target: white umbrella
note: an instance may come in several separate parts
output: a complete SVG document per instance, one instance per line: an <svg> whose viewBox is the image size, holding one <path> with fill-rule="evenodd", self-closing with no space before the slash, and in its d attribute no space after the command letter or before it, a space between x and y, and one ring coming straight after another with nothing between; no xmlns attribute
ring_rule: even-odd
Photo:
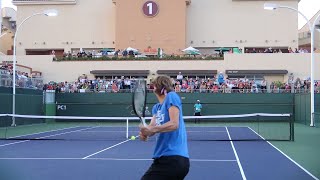
<svg viewBox="0 0 320 180"><path fill-rule="evenodd" d="M191 47L185 48L187 49L182 50L183 52L190 51L194 51L198 52L199 50L194 48L190 46Z"/></svg>
<svg viewBox="0 0 320 180"><path fill-rule="evenodd" d="M138 50L131 47L126 48L127 52L128 51L138 52Z"/></svg>

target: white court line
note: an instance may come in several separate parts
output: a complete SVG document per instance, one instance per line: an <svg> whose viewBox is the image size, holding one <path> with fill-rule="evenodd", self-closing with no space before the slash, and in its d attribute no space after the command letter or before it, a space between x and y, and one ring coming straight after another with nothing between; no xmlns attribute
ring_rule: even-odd
<svg viewBox="0 0 320 180"><path fill-rule="evenodd" d="M153 159L136 159L122 158L124 159L118 158L89 158L85 159L81 158L0 158L0 160L97 160L114 161L153 161ZM238 160L234 160L212 159L190 159L190 161L195 162L235 162Z"/></svg>
<svg viewBox="0 0 320 180"><path fill-rule="evenodd" d="M28 134L19 136L11 137L5 140L10 140L10 138L13 139L11 138L16 138L24 136L28 136L33 135L44 133L52 132L62 130L74 128L78 127L80 126L75 126L77 127L72 127L60 129L55 130L47 131L36 133ZM23 141L19 141L5 144L1 145L0 146L1 147L2 147L10 145L17 144L30 141L31 140L21 140Z"/></svg>
<svg viewBox="0 0 320 180"><path fill-rule="evenodd" d="M188 134L188 132L191 133L207 133L205 132L212 133L216 133L214 132L220 133L224 133L227 131L187 131Z"/></svg>
<svg viewBox="0 0 320 180"><path fill-rule="evenodd" d="M71 131L63 133L56 134L52 135L45 136L37 138L35 139L41 139L49 137L59 136L60 135L67 134L75 132L83 131L84 130L98 128L96 127L92 127L88 128L78 130L72 131Z"/></svg>
<svg viewBox="0 0 320 180"><path fill-rule="evenodd" d="M103 131L97 130L95 131L82 131L85 133L110 133L108 132L113 133L118 133L116 132L122 133L120 132L124 133L122 132L128 132L126 131ZM130 132L140 132L138 131L129 131Z"/></svg>
<svg viewBox="0 0 320 180"><path fill-rule="evenodd" d="M186 131L189 133L226 133L226 131ZM103 130L105 131L95 130L97 131L83 131L84 133L88 132L89 133L107 133L111 132L109 133L120 132L128 132L126 131L107 131ZM129 130L129 132L133 133L134 132L140 132L138 131L133 131Z"/></svg>
<svg viewBox="0 0 320 180"><path fill-rule="evenodd" d="M266 142L278 151L287 158L300 168L314 179L316 180L320 180L319 179L309 172L309 171L302 167L302 166L292 159L287 155L275 146L268 141L266 141ZM253 130L253 132L264 140L266 139L263 137L255 131L252 128L248 127L252 132Z"/></svg>
<svg viewBox="0 0 320 180"><path fill-rule="evenodd" d="M37 138L34 139L41 139L49 137L57 136L60 135L67 134L80 131L88 129L98 128L96 127L90 127L92 128L87 128L73 131L69 131L64 133L55 134L53 135L45 136ZM22 140L24 141L20 141L12 143L11 143L0 145L0 147L2 147L15 144L26 142L31 141L29 140ZM38 134L40 133L35 133ZM49 130L48 132L50 132ZM19 137L18 135L17 137ZM8 140L10 140L9 138Z"/></svg>
<svg viewBox="0 0 320 180"><path fill-rule="evenodd" d="M123 158L125 159L119 158L89 158L86 160L107 160L122 161L153 161L153 159L133 159ZM216 159L218 160L206 159L190 159L190 161L197 162L235 162L238 160L220 160ZM1 161L1 157L0 159Z"/></svg>
<svg viewBox="0 0 320 180"><path fill-rule="evenodd" d="M43 133L47 133L57 131L64 130L68 129L82 127L80 126L74 126L76 127L71 127L59 129L54 130L46 131L35 133L28 134L17 136L12 137L8 138L8 139L12 138L10 139L15 138L26 136L34 135Z"/></svg>
<svg viewBox="0 0 320 180"><path fill-rule="evenodd" d="M122 144L127 142L131 140L132 139L128 139L119 143L109 147L102 150L94 153L82 158L82 159L86 159L90 157L105 151L109 149L111 149Z"/></svg>
<svg viewBox="0 0 320 180"><path fill-rule="evenodd" d="M239 158L237 152L235 148L229 132L227 127L225 127L230 141L232 148L238 164L241 174L243 180L246 180L246 177L244 172Z"/></svg>
<svg viewBox="0 0 320 180"><path fill-rule="evenodd" d="M31 140L24 140L22 141L21 141L10 143L5 144L1 145L0 146L1 147L7 146L20 143L27 142Z"/></svg>

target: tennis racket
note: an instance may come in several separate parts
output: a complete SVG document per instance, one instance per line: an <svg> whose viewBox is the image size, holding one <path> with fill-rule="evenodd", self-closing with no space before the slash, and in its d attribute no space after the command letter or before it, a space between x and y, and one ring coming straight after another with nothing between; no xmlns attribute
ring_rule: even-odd
<svg viewBox="0 0 320 180"><path fill-rule="evenodd" d="M132 97L132 105L134 113L139 117L141 122L144 125L142 126L146 126L145 118L146 102L147 93L146 82L145 80L139 79L141 80L137 80L135 86Z"/></svg>

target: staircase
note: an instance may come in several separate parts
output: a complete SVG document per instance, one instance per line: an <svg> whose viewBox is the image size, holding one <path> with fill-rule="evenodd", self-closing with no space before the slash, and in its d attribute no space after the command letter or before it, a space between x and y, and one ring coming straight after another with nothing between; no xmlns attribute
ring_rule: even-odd
<svg viewBox="0 0 320 180"><path fill-rule="evenodd" d="M13 37L16 31L16 12L14 9L7 7L6 7L2 9L1 17L0 18L2 18L2 25L1 27L2 33L0 36L0 46L1 46L0 50L0 54L3 55L3 54L12 55Z"/></svg>
<svg viewBox="0 0 320 180"><path fill-rule="evenodd" d="M6 32L9 31L13 33L14 34L16 30L16 12L15 10L11 8L6 7L2 9L2 32Z"/></svg>

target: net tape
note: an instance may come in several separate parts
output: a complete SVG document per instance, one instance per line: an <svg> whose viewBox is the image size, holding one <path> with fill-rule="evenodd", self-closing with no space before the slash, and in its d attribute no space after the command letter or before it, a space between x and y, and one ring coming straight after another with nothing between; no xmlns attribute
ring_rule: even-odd
<svg viewBox="0 0 320 180"><path fill-rule="evenodd" d="M30 115L10 114L0 114L0 117L11 117L24 118L43 119L51 119L49 118L56 119L65 119L84 120L93 120L91 119L100 120L139 120L139 118L137 117L96 117L76 116L50 116ZM201 116L183 116L184 119L194 119L198 118L205 119L213 119L232 118L237 118L254 117L258 116L271 117L291 117L291 114L278 114L260 113L254 113L250 114L246 114L230 115L221 115ZM148 119L149 120L153 118L151 117L147 117L144 119Z"/></svg>

